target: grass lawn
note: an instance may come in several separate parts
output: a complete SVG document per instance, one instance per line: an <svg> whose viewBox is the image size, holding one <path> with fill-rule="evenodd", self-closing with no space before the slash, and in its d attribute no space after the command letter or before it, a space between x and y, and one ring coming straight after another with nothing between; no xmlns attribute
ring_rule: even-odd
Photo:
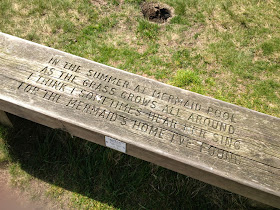
<svg viewBox="0 0 280 210"><path fill-rule="evenodd" d="M158 0L174 9L172 18L169 22L162 24L152 23L143 18L140 6L143 0L0 0L0 31L76 55L195 92L278 117L280 116L280 0L263 1L257 0L246 1L242 0ZM252 201L245 198L146 162L71 136L61 131L53 130L19 118L12 117L15 125L13 130L0 126L0 167L3 162L11 175L10 184L29 192L33 200L40 200L41 196L46 196L61 204L60 208L104 209L253 209ZM45 182L43 189L39 195L34 183Z"/></svg>

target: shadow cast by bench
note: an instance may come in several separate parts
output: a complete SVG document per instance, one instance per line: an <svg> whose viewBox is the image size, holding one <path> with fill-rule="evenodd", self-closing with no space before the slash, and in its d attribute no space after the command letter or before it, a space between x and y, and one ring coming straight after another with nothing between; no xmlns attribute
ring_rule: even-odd
<svg viewBox="0 0 280 210"><path fill-rule="evenodd" d="M18 117L10 115L15 128L11 128L4 140L8 144L9 152L13 161L20 163L22 169L33 176L49 183L77 193L121 209L226 209L249 209L253 207L249 204L250 200L243 197L198 181L152 164L107 148L98 145L78 138L72 137L68 134L59 130L54 130Z"/></svg>

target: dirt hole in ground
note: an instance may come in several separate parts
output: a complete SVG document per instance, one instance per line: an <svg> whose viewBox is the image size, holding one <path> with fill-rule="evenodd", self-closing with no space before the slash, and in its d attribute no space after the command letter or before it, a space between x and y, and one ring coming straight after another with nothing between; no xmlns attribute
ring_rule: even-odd
<svg viewBox="0 0 280 210"><path fill-rule="evenodd" d="M144 17L150 21L158 23L163 23L168 21L168 19L172 17L172 13L171 8L165 5L157 3L150 3L144 2L141 6L142 14L143 12Z"/></svg>

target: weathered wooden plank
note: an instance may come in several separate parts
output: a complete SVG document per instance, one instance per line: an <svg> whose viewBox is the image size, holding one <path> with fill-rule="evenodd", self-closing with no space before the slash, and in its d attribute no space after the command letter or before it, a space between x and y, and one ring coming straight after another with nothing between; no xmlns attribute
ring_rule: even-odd
<svg viewBox="0 0 280 210"><path fill-rule="evenodd" d="M251 110L184 90L75 56L5 34L0 33L0 109L48 126L54 128L61 128L76 136L101 144L105 146L104 136L108 136L126 143L126 153L234 192L276 207L280 207L280 119Z"/></svg>
<svg viewBox="0 0 280 210"><path fill-rule="evenodd" d="M0 110L0 124L2 124L6 126L11 127L13 126L7 115L4 111Z"/></svg>

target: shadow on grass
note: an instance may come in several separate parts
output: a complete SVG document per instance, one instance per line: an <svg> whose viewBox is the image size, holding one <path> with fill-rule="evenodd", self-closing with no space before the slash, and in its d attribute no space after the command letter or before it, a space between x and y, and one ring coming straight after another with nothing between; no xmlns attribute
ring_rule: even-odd
<svg viewBox="0 0 280 210"><path fill-rule="evenodd" d="M249 200L243 197L198 181L188 177L127 155L121 153L78 138L72 137L68 134L59 130L54 130L14 116L10 116L14 124L14 128L9 130L4 140L9 148L9 153L13 162L19 162L22 169L33 176L50 183L79 194L84 195L91 199L106 203L120 209L250 209ZM82 203L81 208L87 206Z"/></svg>

